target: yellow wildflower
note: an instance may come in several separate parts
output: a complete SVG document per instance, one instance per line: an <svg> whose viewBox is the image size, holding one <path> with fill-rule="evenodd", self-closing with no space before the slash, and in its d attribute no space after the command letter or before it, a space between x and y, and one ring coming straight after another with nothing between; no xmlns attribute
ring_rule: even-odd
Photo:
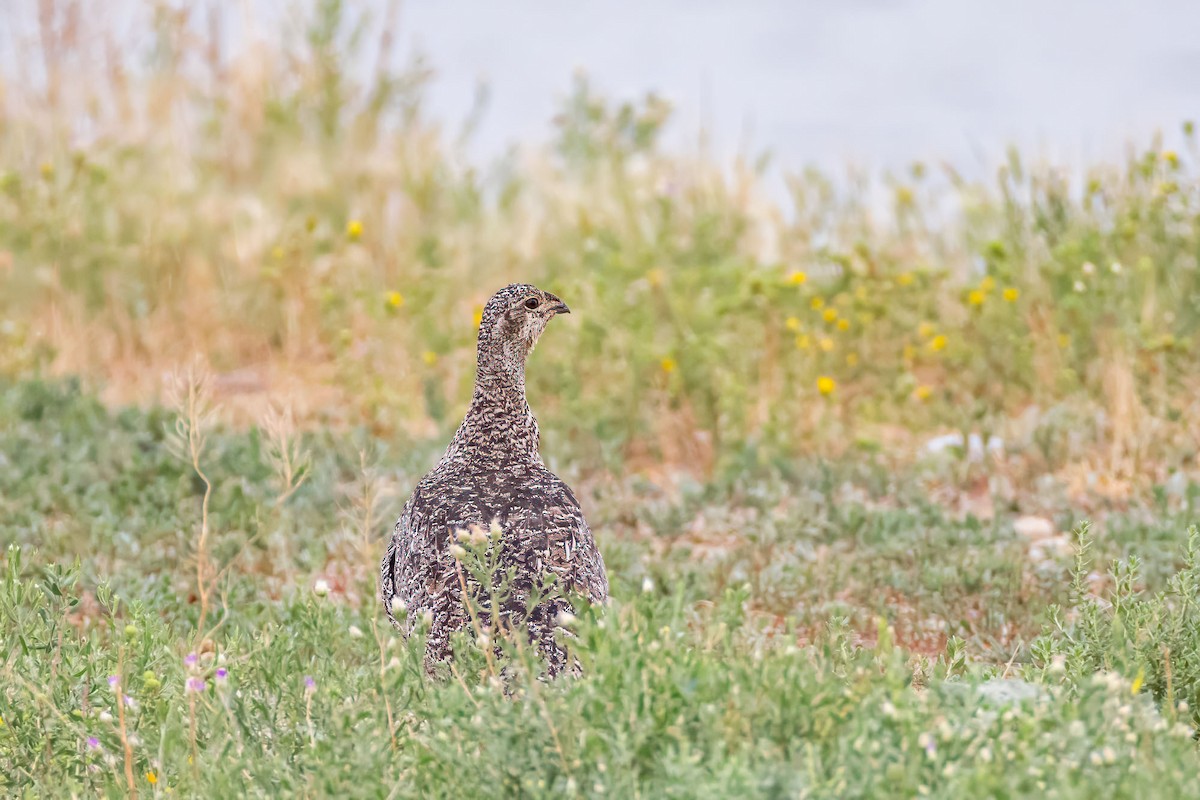
<svg viewBox="0 0 1200 800"><path fill-rule="evenodd" d="M996 287L996 280L991 276L985 276L982 280L979 288L984 292L990 292Z"/></svg>
<svg viewBox="0 0 1200 800"><path fill-rule="evenodd" d="M660 362L660 366L663 372L669 374L673 372L676 369L677 365L676 361L670 357L663 357Z"/></svg>
<svg viewBox="0 0 1200 800"><path fill-rule="evenodd" d="M930 338L935 333L935 327L932 322L922 321L918 327L918 335L924 339Z"/></svg>
<svg viewBox="0 0 1200 800"><path fill-rule="evenodd" d="M932 389L930 386L921 384L917 386L914 392L915 395L918 399L923 401L928 399L932 394Z"/></svg>
<svg viewBox="0 0 1200 800"><path fill-rule="evenodd" d="M831 352L834 348L834 344L833 340L827 337L823 337L819 342L819 346L821 350L825 352Z"/></svg>
<svg viewBox="0 0 1200 800"><path fill-rule="evenodd" d="M1012 303L1017 301L1020 295L1020 293L1018 289L1014 287L1008 287L1003 292L1003 299L1008 302Z"/></svg>
<svg viewBox="0 0 1200 800"><path fill-rule="evenodd" d="M945 348L948 342L947 337L942 334L938 334L931 339L929 343L930 349L935 352L940 352Z"/></svg>
<svg viewBox="0 0 1200 800"><path fill-rule="evenodd" d="M152 771L148 771L145 776L147 781L152 785L156 784L158 780L156 773Z"/></svg>
<svg viewBox="0 0 1200 800"><path fill-rule="evenodd" d="M356 219L352 219L347 222L346 229L346 235L352 240L358 240L361 236L363 232L363 226L362 222Z"/></svg>
<svg viewBox="0 0 1200 800"><path fill-rule="evenodd" d="M422 354L422 359L426 365L433 365L437 362L438 358L437 354L435 352L426 350Z"/></svg>
<svg viewBox="0 0 1200 800"><path fill-rule="evenodd" d="M482 321L483 312L483 308L480 304L474 307L473 318L474 325L477 329L479 327Z"/></svg>
<svg viewBox="0 0 1200 800"><path fill-rule="evenodd" d="M786 318L785 324L787 329L791 331L795 331L799 330L800 326L800 320L793 316Z"/></svg>
<svg viewBox="0 0 1200 800"><path fill-rule="evenodd" d="M285 255L284 247L278 246L273 247L271 251L271 255L274 260L282 260Z"/></svg>
<svg viewBox="0 0 1200 800"><path fill-rule="evenodd" d="M391 291L387 293L386 299L389 306L393 308L400 308L404 303L404 296L398 291Z"/></svg>
<svg viewBox="0 0 1200 800"><path fill-rule="evenodd" d="M810 303L811 308L815 310L819 310L823 308L825 304L824 299L818 296L817 297L813 297Z"/></svg>
<svg viewBox="0 0 1200 800"><path fill-rule="evenodd" d="M910 285L914 282L914 276L909 272L904 272L897 276L897 283L904 288Z"/></svg>
<svg viewBox="0 0 1200 800"><path fill-rule="evenodd" d="M803 285L807 280L807 276L805 272L801 271L793 271L788 278L788 282L793 285Z"/></svg>
<svg viewBox="0 0 1200 800"><path fill-rule="evenodd" d="M1069 335L1065 334L1059 334L1057 338L1057 342L1059 347L1065 349L1070 345L1071 340Z"/></svg>
<svg viewBox="0 0 1200 800"><path fill-rule="evenodd" d="M849 353L846 357L846 361L847 365L852 366L857 366L859 359L858 353Z"/></svg>
<svg viewBox="0 0 1200 800"><path fill-rule="evenodd" d="M1140 667L1138 672L1131 685L1131 694L1136 695L1139 693L1143 685L1145 676L1145 671L1144 667Z"/></svg>
<svg viewBox="0 0 1200 800"><path fill-rule="evenodd" d="M823 313L823 317L826 322L832 322L838 318L838 312L833 308L826 308Z"/></svg>
<svg viewBox="0 0 1200 800"><path fill-rule="evenodd" d="M823 395L829 395L833 393L836 388L836 383L833 378L826 376L819 376L817 380L817 387L819 392Z"/></svg>
<svg viewBox="0 0 1200 800"><path fill-rule="evenodd" d="M975 306L980 306L984 303L985 295L982 290L972 290L968 295L968 304Z"/></svg>
<svg viewBox="0 0 1200 800"><path fill-rule="evenodd" d="M844 318L842 318L837 321L837 328L841 331L846 331L850 326L850 321Z"/></svg>
<svg viewBox="0 0 1200 800"><path fill-rule="evenodd" d="M665 279L665 274L663 270L659 268L653 268L647 274L647 279L651 286L658 287L662 285Z"/></svg>
<svg viewBox="0 0 1200 800"><path fill-rule="evenodd" d="M810 349L811 345L810 337L806 334L800 334L795 339L795 345L797 349L806 350Z"/></svg>
<svg viewBox="0 0 1200 800"><path fill-rule="evenodd" d="M1162 153L1163 160L1171 167L1174 168L1178 166L1179 162L1179 158L1177 152L1173 150L1167 150Z"/></svg>
<svg viewBox="0 0 1200 800"><path fill-rule="evenodd" d="M42 177L48 179L53 177L55 169L53 163L47 161L41 163L39 169Z"/></svg>

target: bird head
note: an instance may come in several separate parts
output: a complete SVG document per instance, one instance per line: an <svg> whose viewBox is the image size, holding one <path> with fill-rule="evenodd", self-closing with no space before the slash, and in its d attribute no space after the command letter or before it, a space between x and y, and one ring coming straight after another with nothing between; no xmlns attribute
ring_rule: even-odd
<svg viewBox="0 0 1200 800"><path fill-rule="evenodd" d="M481 371L486 367L508 371L522 369L526 358L536 344L550 319L559 314L571 313L568 306L558 297L529 284L511 284L493 294L484 307L479 330L479 354Z"/></svg>

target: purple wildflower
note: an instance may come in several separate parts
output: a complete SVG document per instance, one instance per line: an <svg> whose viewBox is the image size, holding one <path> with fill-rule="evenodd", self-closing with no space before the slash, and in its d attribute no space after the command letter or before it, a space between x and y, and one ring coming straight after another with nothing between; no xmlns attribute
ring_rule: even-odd
<svg viewBox="0 0 1200 800"><path fill-rule="evenodd" d="M196 653L191 653L185 657L184 662L188 667L195 667L198 661L198 657Z"/></svg>
<svg viewBox="0 0 1200 800"><path fill-rule="evenodd" d="M117 687L120 681L119 675L110 675L107 680L109 686L113 688Z"/></svg>
<svg viewBox="0 0 1200 800"><path fill-rule="evenodd" d="M311 676L305 676L304 683L307 691L314 691L316 687L315 679Z"/></svg>
<svg viewBox="0 0 1200 800"><path fill-rule="evenodd" d="M188 679L186 686L188 691L200 693L206 690L206 682L201 678L197 677L193 677Z"/></svg>
<svg viewBox="0 0 1200 800"><path fill-rule="evenodd" d="M95 750L100 749L100 743L97 737L92 736L87 738L87 744L89 748Z"/></svg>
<svg viewBox="0 0 1200 800"><path fill-rule="evenodd" d="M221 667L216 670L215 676L218 681L223 681L227 679L228 675L228 669Z"/></svg>

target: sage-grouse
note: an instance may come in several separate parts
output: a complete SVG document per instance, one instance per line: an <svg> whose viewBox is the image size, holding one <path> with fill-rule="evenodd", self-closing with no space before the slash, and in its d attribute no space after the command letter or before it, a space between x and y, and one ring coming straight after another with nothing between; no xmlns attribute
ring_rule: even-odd
<svg viewBox="0 0 1200 800"><path fill-rule="evenodd" d="M599 604L607 598L608 586L604 564L572 489L545 467L539 452L539 429L525 397L525 361L551 318L570 311L558 297L526 284L511 284L495 293L484 307L478 335L476 379L470 408L443 457L419 483L402 511L381 564L381 600L392 623L407 635L420 618L431 618L424 661L429 672L451 656L450 634L470 622L452 548L459 531L500 526L500 564L513 575L499 620L508 626L526 619L531 641L545 657L547 674L553 676L564 668L568 656L554 637L562 612L572 612L565 595L574 591ZM552 574L560 590L531 610L526 607L530 593L540 590ZM460 570L471 595L487 598L466 568ZM407 614L393 614L406 606Z"/></svg>

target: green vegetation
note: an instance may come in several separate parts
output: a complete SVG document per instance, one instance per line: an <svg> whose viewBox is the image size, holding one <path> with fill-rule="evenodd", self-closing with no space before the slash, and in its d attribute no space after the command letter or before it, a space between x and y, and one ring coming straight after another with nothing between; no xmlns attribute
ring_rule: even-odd
<svg viewBox="0 0 1200 800"><path fill-rule="evenodd" d="M1200 540L1195 533L1200 304L1200 147L1189 125L1179 152L1153 145L1071 180L1013 153L986 186L922 165L873 181L792 175L785 204L766 190L764 164L722 166L665 152L657 142L671 110L659 97L617 106L577 82L546 145L486 169L467 164L454 137L422 114L423 64L350 77L388 32L322 0L294 38L215 60L195 28L165 11L153 20L151 52L110 52L110 69L73 71L104 38L43 37L46 87L6 83L0 93L0 577L0 790L16 796L677 797L1196 797L1200 787L1194 728L1200 723ZM474 316L492 289L517 278L553 289L577 312L552 326L532 360L529 385L548 460L577 490L608 564L615 603L574 623L583 675L546 684L520 652L501 679L465 638L454 676L436 683L421 676L421 641L404 642L383 624L374 595L381 544L409 489L435 458L465 406L473 373ZM924 447L947 430L980 437L980 446Z"/></svg>
<svg viewBox="0 0 1200 800"><path fill-rule="evenodd" d="M466 641L456 679L434 684L423 678L421 641L403 642L381 623L373 583L380 536L399 501L391 490L414 481L432 451L398 453L364 434L293 436L283 426L241 433L208 430L162 411L110 413L74 385L25 382L0 393L0 506L8 549L1 591L0 771L6 791L27 796L138 792L206 796L600 796L1019 796L1055 790L1059 796L1189 796L1197 790L1192 709L1200 708L1199 568L1194 537L1181 567L1147 565L1162 595L1142 594L1132 558L1102 591L1111 608L1090 597L1088 565L1054 564L1029 564L1024 544L1006 527L951 519L930 505L899 510L870 495L862 464L826 466L791 485L757 476L668 498L641 481L589 485L583 494L614 577L614 606L603 615L585 614L576 624L583 677L544 684L517 658L505 688ZM1146 541L1137 522L1113 520L1102 552ZM803 487L837 486L854 479L866 490L859 501ZM191 441L212 493L190 463ZM1180 521L1167 518L1157 527L1174 533Z"/></svg>

